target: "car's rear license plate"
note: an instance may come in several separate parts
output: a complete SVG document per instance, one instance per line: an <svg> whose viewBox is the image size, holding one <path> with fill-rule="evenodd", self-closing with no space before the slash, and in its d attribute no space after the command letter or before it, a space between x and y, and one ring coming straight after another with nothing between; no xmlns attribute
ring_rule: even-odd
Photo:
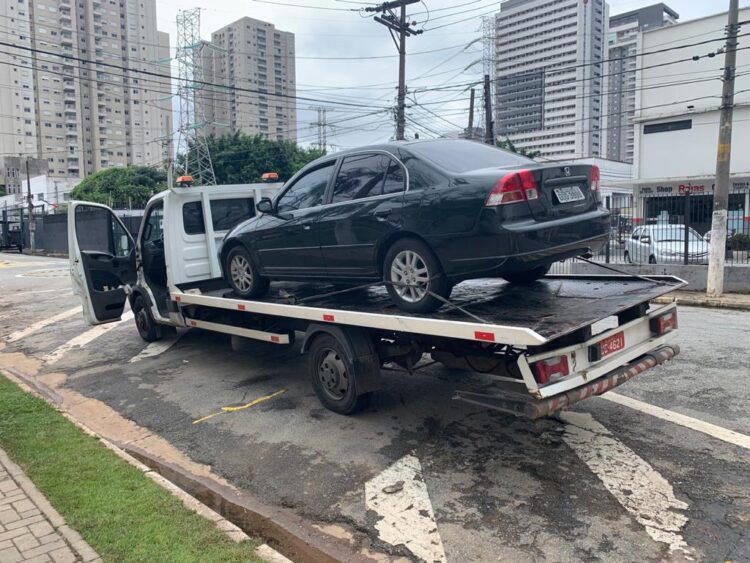
<svg viewBox="0 0 750 563"><path fill-rule="evenodd" d="M579 186L567 186L565 187L555 188L554 191L557 198L560 203L567 203L577 201L584 200L585 198L584 194Z"/></svg>
<svg viewBox="0 0 750 563"><path fill-rule="evenodd" d="M624 332L621 331L598 342L601 354L601 359L625 348Z"/></svg>

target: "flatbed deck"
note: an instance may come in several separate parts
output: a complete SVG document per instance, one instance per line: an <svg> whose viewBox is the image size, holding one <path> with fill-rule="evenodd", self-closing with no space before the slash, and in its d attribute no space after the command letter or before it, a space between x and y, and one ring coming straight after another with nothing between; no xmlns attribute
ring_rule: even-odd
<svg viewBox="0 0 750 563"><path fill-rule="evenodd" d="M647 279L621 275L584 276L570 275L550 275L528 286L514 286L498 279L480 279L463 282L455 287L450 301L461 309L447 305L430 315L405 313L393 305L384 288L379 286L328 295L336 290L330 284L294 283L272 284L270 293L262 300L242 300L223 289L204 294L173 293L173 298L178 302L310 320L440 336L446 336L524 346L544 344L684 286L684 280L671 276L651 276Z"/></svg>

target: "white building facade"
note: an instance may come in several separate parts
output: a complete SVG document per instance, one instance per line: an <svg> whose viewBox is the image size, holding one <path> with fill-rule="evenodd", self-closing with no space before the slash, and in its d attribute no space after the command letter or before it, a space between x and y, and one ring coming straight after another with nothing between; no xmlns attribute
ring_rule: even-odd
<svg viewBox="0 0 750 563"><path fill-rule="evenodd" d="M710 226L715 177L722 83L723 54L692 60L693 55L704 55L724 48L727 16L725 12L718 14L646 32L641 35L639 50L643 52L664 51L639 58L637 77L638 95L635 115L636 133L634 172L634 196L636 200L636 221L650 222L665 212L678 214L686 193L691 194L689 221L704 231ZM739 71L736 76L729 205L729 229L738 233L750 233L750 89L750 74ZM750 54L741 48L737 53L737 67L750 66ZM750 8L740 9L739 21L750 21ZM688 46L675 50L662 51L672 46Z"/></svg>
<svg viewBox="0 0 750 563"><path fill-rule="evenodd" d="M160 59L168 50L168 36L156 30L156 0L81 1L67 0L0 0L0 20L7 40L19 46L6 48L0 59L0 83L6 86L0 90L0 154L48 159L48 175L56 177L80 177L111 166L159 164L165 154L171 154L169 136L171 132L170 61ZM104 64L167 75L163 78L143 75Z"/></svg>
<svg viewBox="0 0 750 563"><path fill-rule="evenodd" d="M242 90L207 87L196 94L196 113L206 122L203 131L207 134L222 135L237 131L258 135L274 140L296 140L296 104L295 41L294 34L276 29L273 24L245 17L211 33L211 43L205 44L201 51L202 74L205 81Z"/></svg>
<svg viewBox="0 0 750 563"><path fill-rule="evenodd" d="M604 155L611 160L632 163L634 159L635 134L632 120L635 114L636 100L636 68L639 36L641 32L676 23L680 15L664 4L660 3L610 17L607 36L606 91L606 109L603 121L606 141Z"/></svg>
<svg viewBox="0 0 750 563"><path fill-rule="evenodd" d="M509 138L516 146L540 152L541 156L548 159L561 160L601 155L604 142L602 129L604 40L608 17L608 5L602 0L505 0L496 16L496 31L495 134L501 138Z"/></svg>

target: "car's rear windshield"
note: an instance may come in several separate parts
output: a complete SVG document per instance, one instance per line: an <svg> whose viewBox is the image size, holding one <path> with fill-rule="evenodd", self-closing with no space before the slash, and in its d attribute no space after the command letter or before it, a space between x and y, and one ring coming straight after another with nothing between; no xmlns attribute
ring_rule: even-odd
<svg viewBox="0 0 750 563"><path fill-rule="evenodd" d="M418 156L435 163L449 172L460 173L486 168L521 166L525 166L535 161L507 151L478 142L463 140L436 140L416 143L408 145L408 150Z"/></svg>
<svg viewBox="0 0 750 563"><path fill-rule="evenodd" d="M680 242L684 241L685 235L685 226L666 225L653 227L654 235L657 242ZM703 240L701 236L691 228L688 231L688 235L689 241L698 242Z"/></svg>

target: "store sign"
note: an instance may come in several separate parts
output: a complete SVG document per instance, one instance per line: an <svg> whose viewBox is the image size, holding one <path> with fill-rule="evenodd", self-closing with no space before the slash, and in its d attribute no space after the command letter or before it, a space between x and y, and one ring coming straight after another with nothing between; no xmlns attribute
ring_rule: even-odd
<svg viewBox="0 0 750 563"><path fill-rule="evenodd" d="M677 183L645 185L640 187L640 193L643 195L676 195L695 194L699 195L713 193L715 184L713 183L698 183L686 182L684 183ZM730 192L744 192L750 190L750 180L736 180L731 183Z"/></svg>

